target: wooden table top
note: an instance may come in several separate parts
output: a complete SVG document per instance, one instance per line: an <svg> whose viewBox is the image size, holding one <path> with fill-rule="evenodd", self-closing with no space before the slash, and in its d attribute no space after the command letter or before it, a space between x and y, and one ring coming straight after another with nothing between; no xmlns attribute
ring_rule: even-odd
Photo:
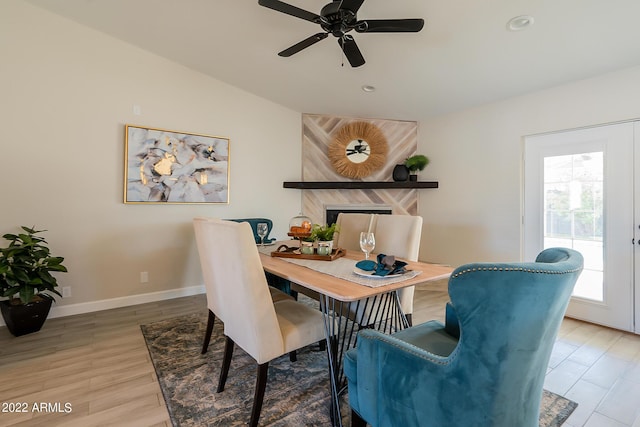
<svg viewBox="0 0 640 427"><path fill-rule="evenodd" d="M399 282L374 288L362 285L319 272L312 269L289 262L284 259L260 253L260 256L264 270L307 288L340 301L350 302L410 286L417 285L449 277L453 270L451 266L408 261L407 269L422 271L416 277ZM351 259L355 262L362 259L362 252L347 251L345 258ZM321 262L332 262L330 261L317 261Z"/></svg>

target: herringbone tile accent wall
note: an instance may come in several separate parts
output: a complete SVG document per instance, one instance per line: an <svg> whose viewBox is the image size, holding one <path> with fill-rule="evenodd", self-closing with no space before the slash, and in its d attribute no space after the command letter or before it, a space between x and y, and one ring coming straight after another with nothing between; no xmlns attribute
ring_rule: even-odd
<svg viewBox="0 0 640 427"><path fill-rule="evenodd" d="M365 181L392 181L392 172L395 165L401 163L408 157L416 153L417 147L417 122L375 119L361 119L323 115L303 114L302 181L353 181L335 172L329 160L327 153L334 134L345 125L357 121L367 121L377 126L386 136L389 148L386 164L379 170L362 180ZM358 204L362 205L383 204L392 206L393 214L404 214L417 215L418 191L413 189L339 190L302 190L302 199L303 213L318 223L324 222L325 205L339 205Z"/></svg>

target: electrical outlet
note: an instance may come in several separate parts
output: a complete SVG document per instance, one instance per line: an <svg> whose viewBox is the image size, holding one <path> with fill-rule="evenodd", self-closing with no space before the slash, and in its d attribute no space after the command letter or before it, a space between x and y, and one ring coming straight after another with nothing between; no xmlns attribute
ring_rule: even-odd
<svg viewBox="0 0 640 427"><path fill-rule="evenodd" d="M145 271L140 273L140 283L148 283L149 281L149 277L148 272Z"/></svg>
<svg viewBox="0 0 640 427"><path fill-rule="evenodd" d="M62 294L63 298L71 297L72 296L71 287L69 286L65 286L67 287L62 287Z"/></svg>

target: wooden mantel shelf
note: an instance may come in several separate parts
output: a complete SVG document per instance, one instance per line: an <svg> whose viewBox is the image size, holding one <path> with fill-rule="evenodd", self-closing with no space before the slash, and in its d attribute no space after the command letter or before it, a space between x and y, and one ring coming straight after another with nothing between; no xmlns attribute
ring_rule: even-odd
<svg viewBox="0 0 640 427"><path fill-rule="evenodd" d="M283 182L283 188L302 189L415 189L438 188L438 181L405 181L401 182L389 181L307 181L305 182Z"/></svg>

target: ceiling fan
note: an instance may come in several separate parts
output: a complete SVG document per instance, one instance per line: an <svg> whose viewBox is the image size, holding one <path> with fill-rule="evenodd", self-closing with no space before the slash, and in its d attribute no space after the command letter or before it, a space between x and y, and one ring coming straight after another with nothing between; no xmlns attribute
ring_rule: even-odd
<svg viewBox="0 0 640 427"><path fill-rule="evenodd" d="M324 31L311 36L278 53L279 56L288 57L326 38L330 34L336 37L341 48L352 67L358 67L364 64L365 60L357 45L353 36L347 33L353 30L359 33L413 32L419 32L424 26L424 19L394 19L372 20L357 20L357 12L365 0L335 0L323 7L319 15L278 0L258 0L260 5L295 17L319 24Z"/></svg>

